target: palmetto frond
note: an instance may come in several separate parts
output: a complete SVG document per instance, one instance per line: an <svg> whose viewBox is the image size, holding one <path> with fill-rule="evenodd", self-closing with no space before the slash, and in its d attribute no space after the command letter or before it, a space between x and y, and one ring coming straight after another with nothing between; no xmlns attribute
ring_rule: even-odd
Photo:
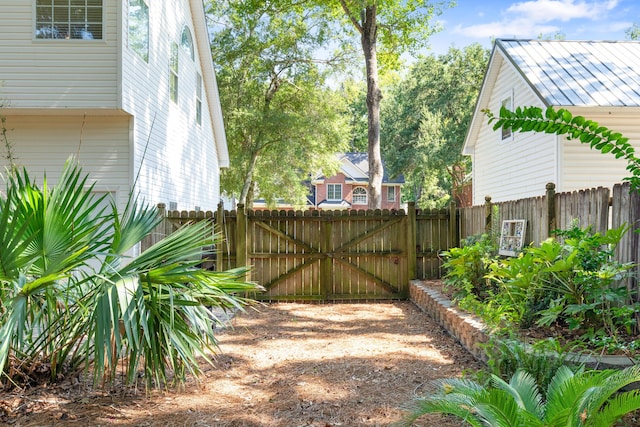
<svg viewBox="0 0 640 427"><path fill-rule="evenodd" d="M124 357L128 358L126 377L133 382L141 361L149 384L155 379L156 386L166 382L170 371L178 381L188 372L199 373L198 357L208 358L216 343L213 333L216 320L209 308L237 309L253 302L242 295L260 290L259 286L244 281L245 271L214 272L198 268L206 248L216 243L209 224L203 222L185 226L135 257L132 249L154 229L160 221L155 210L138 204L132 194L123 213L114 208L103 210L104 200L91 194L92 187L73 161L68 161L59 182L49 189L46 179L40 189L25 172L8 178L6 197L0 199L0 244L7 249L0 252L0 371L4 371L9 355L23 365L39 360L51 363L53 375L64 366L91 366L95 379L112 379L119 361Z"/></svg>
<svg viewBox="0 0 640 427"><path fill-rule="evenodd" d="M581 368L575 372L566 367L561 367L556 373L547 390L547 395L543 397L539 392L531 375L522 371L517 371L508 383L498 377L493 377L491 384L485 387L474 383L466 382L463 388L456 388L457 380L440 380L437 384L450 384L452 387L449 393L436 393L417 400L401 425L409 426L423 414L437 412L450 414L458 417L473 426L504 427L508 426L529 427L579 427L583 426L598 427L610 427L625 414L640 409L640 394L637 390L620 393L624 387L640 380L640 366L634 366L618 371L586 371Z"/></svg>

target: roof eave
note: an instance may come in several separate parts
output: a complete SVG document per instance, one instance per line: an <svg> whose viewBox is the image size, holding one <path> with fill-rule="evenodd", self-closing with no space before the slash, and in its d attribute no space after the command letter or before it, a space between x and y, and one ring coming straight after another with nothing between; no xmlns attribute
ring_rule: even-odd
<svg viewBox="0 0 640 427"><path fill-rule="evenodd" d="M222 111L216 78L211 56L210 42L207 28L203 0L189 0L191 12L194 19L194 28L197 45L197 50L202 70L203 78L203 86L207 95L208 108L213 129L213 133L218 157L218 163L220 168L229 167L230 161L225 131Z"/></svg>

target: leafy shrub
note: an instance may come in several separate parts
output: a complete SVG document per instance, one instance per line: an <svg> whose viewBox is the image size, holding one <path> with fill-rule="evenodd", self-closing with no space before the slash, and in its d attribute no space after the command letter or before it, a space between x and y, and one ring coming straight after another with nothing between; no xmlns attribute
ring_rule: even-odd
<svg viewBox="0 0 640 427"><path fill-rule="evenodd" d="M444 280L459 306L480 315L489 326L502 329L529 328L535 326L546 328L556 326L573 330L583 335L583 340L593 344L601 337L603 346L613 348L620 343L618 338L622 334L630 335L638 332L637 314L639 306L624 282L629 276L632 265L618 263L613 256L616 246L627 231L626 227L609 230L603 235L574 224L566 230L555 230L556 238L547 239L538 246L528 246L516 257L505 258L497 256L495 247L486 235L471 241L461 248L454 248L444 253L446 274Z"/></svg>
<svg viewBox="0 0 640 427"><path fill-rule="evenodd" d="M563 348L558 341L552 338L540 341L532 345L527 345L516 339L500 338L493 338L483 347L488 358L487 363L487 372L491 375L495 375L503 379L511 378L519 370L524 370L532 376L540 389L546 389L557 371L562 366L572 366L568 358L570 349Z"/></svg>
<svg viewBox="0 0 640 427"><path fill-rule="evenodd" d="M489 266L494 260L497 254L497 248L495 244L488 235L484 234L479 236L472 236L463 241L461 247L442 252L445 261L443 267L446 273L444 277L444 282L447 287L454 292L454 296L458 298L464 298L470 295L483 299L491 288L490 282L486 277L489 270Z"/></svg>

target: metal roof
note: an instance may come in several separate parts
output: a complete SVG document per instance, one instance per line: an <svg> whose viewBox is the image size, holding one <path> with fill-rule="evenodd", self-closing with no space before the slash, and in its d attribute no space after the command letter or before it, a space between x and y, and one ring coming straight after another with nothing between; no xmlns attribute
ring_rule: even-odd
<svg viewBox="0 0 640 427"><path fill-rule="evenodd" d="M640 41L576 41L554 40L513 40L501 39L496 41L496 47L500 48L525 79L548 105L561 106L607 106L611 107L640 106Z"/></svg>

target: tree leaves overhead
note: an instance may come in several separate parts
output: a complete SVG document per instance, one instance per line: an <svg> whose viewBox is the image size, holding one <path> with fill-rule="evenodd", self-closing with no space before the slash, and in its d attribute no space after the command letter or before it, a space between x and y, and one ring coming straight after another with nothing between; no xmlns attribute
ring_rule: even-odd
<svg viewBox="0 0 640 427"><path fill-rule="evenodd" d="M476 44L461 49L452 48L444 55L422 57L397 84L390 89L391 97L383 111L383 148L389 175L404 174L408 186L414 192L408 197L423 207L435 207L447 202L452 187L461 183L468 160L462 156L461 151L487 64L489 51Z"/></svg>
<svg viewBox="0 0 640 427"><path fill-rule="evenodd" d="M318 10L303 2L280 1L234 1L211 2L210 14L215 22L212 40L212 52L218 75L218 82L228 139L231 167L222 175L222 190L246 204L252 200L251 189L258 190L260 196L270 201L281 197L295 204L303 204L306 192L303 182L311 174L323 169L330 172L334 153L345 150L347 139L346 115L341 114L345 109L344 100L326 86L327 73L334 64L334 58L328 57L320 59L313 57L328 44L329 26Z"/></svg>

